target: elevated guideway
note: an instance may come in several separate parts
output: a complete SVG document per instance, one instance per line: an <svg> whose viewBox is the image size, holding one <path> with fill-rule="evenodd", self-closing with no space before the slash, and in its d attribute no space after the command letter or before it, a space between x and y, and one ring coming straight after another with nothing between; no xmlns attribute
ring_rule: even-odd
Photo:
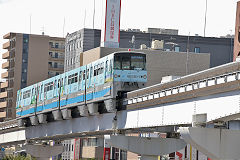
<svg viewBox="0 0 240 160"><path fill-rule="evenodd" d="M234 120L240 119L240 63L238 62L228 64L210 69L180 78L170 82L153 86L128 93L124 102L126 106L126 110L119 111L115 113L109 113L57 121L39 125L24 128L26 139L30 140L59 139L64 139L79 136L84 136L104 134L140 132L142 131L151 132L171 132L175 133L179 132L183 135L191 135L190 132L182 132L177 128L181 127L192 126L193 115L197 115L202 114L206 116L205 120L202 124L202 126L215 126L215 124L219 124L230 130L225 134L231 134L231 127L225 125ZM205 146L191 138L185 138L190 136L184 136L186 141L200 148ZM207 153L211 159L211 157L216 158L214 153L211 152L211 154ZM225 155L217 158L222 159ZM3 127L2 131L7 129Z"/></svg>

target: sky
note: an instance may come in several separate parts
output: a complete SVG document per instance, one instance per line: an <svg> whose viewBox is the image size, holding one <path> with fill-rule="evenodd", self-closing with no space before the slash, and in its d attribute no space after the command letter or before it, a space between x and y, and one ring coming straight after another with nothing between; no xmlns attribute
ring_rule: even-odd
<svg viewBox="0 0 240 160"><path fill-rule="evenodd" d="M1 45L0 54L7 52L2 49L2 44L7 41L2 39L3 35L9 32L40 34L44 31L46 35L52 36L65 37L67 33L71 33L83 28L93 28L93 12L94 0L0 0L0 41ZM120 28L122 29L133 28L144 30L149 27L174 29L178 29L180 35L193 35L197 34L203 37L204 31L204 20L206 0L126 0L122 0ZM234 34L236 11L236 4L238 0L208 0L206 31L206 36L211 37L215 37L224 36L228 34ZM95 15L94 28L101 29L102 21L104 16L102 9L104 4L104 0L95 0Z"/></svg>

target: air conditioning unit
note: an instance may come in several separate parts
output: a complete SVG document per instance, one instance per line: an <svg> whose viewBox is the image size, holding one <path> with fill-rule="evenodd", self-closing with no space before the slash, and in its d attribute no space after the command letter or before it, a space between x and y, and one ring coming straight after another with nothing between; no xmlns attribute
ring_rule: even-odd
<svg viewBox="0 0 240 160"><path fill-rule="evenodd" d="M156 40L152 41L152 45L151 48L155 50L163 50L164 41L163 40L159 41L160 40Z"/></svg>
<svg viewBox="0 0 240 160"><path fill-rule="evenodd" d="M147 49L147 46L145 44L141 44L140 47L141 50L146 49Z"/></svg>

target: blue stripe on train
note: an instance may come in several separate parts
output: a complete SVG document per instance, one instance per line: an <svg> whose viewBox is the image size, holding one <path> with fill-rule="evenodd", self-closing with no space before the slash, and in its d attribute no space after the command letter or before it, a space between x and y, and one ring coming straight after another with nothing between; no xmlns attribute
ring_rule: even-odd
<svg viewBox="0 0 240 160"><path fill-rule="evenodd" d="M84 95L80 95L82 96L79 96L65 100L61 100L60 103L61 106L70 105L68 104L76 103L84 101ZM107 88L98 92L87 94L86 99L89 100L93 99L93 97L95 98L99 98L105 96L111 89L109 88ZM38 106L36 110L36 112L38 112L49 109L54 108L58 106L57 102L52 102L54 103L47 104L43 106ZM30 108L30 109L15 113L18 114L16 115L23 116L29 114L34 113L34 109L36 108Z"/></svg>

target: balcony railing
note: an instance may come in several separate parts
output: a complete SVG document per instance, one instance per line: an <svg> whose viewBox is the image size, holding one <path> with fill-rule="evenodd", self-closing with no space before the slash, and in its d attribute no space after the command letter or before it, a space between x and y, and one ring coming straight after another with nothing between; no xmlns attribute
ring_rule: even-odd
<svg viewBox="0 0 240 160"><path fill-rule="evenodd" d="M8 86L8 81L6 82L1 83L1 88L7 88Z"/></svg>
<svg viewBox="0 0 240 160"><path fill-rule="evenodd" d="M65 46L63 45L56 46L52 45L49 45L49 49L52 50L50 49L57 50L64 50L65 48Z"/></svg>
<svg viewBox="0 0 240 160"><path fill-rule="evenodd" d="M3 36L3 39L10 39L11 33L11 32L8 33Z"/></svg>
<svg viewBox="0 0 240 160"><path fill-rule="evenodd" d="M1 92L0 94L0 98L7 98L8 96L8 92L6 90L5 92Z"/></svg>
<svg viewBox="0 0 240 160"><path fill-rule="evenodd" d="M14 72L13 71L9 72L7 72L9 71L5 72L1 74L1 78L5 79L8 78L12 78L14 76Z"/></svg>
<svg viewBox="0 0 240 160"><path fill-rule="evenodd" d="M8 49L10 46L10 41L7 42L3 44L3 49Z"/></svg>
<svg viewBox="0 0 240 160"><path fill-rule="evenodd" d="M49 60L52 61L64 61L64 56L53 56L49 55Z"/></svg>
<svg viewBox="0 0 240 160"><path fill-rule="evenodd" d="M2 59L8 59L10 56L10 52L9 51L3 54L2 55Z"/></svg>
<svg viewBox="0 0 240 160"><path fill-rule="evenodd" d="M7 106L7 101L3 102L0 102L0 108L6 108Z"/></svg>
<svg viewBox="0 0 240 160"><path fill-rule="evenodd" d="M54 65L48 65L48 69L54 71L60 71L60 72L64 70L64 66L62 65L52 66Z"/></svg>
<svg viewBox="0 0 240 160"><path fill-rule="evenodd" d="M0 112L0 118L6 118L6 112Z"/></svg>
<svg viewBox="0 0 240 160"><path fill-rule="evenodd" d="M1 74L1 78L8 78L9 72L8 71Z"/></svg>
<svg viewBox="0 0 240 160"><path fill-rule="evenodd" d="M8 69L9 67L10 62L8 61L4 63L2 63L2 69Z"/></svg>

